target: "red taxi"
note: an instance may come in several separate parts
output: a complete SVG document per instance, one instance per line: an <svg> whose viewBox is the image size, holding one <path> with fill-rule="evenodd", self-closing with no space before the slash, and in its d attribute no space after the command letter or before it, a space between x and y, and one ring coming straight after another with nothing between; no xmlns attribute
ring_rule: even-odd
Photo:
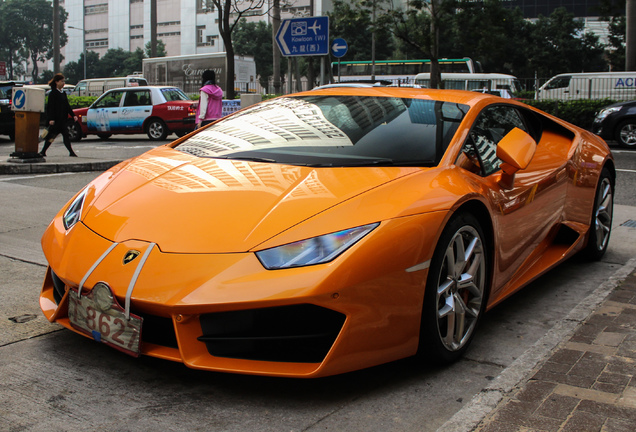
<svg viewBox="0 0 636 432"><path fill-rule="evenodd" d="M146 133L151 140L163 140L171 133L182 136L194 130L195 124L196 105L180 88L166 86L141 86L113 89L108 91L101 96L88 108L75 109L74 114L78 117L78 121L69 123L69 133L72 141L78 141L89 134L95 134L104 140L115 134L133 134Z"/></svg>

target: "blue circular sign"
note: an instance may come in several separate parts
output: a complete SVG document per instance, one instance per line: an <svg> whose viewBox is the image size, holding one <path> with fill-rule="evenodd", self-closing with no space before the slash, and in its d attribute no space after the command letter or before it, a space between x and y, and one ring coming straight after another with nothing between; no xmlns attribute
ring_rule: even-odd
<svg viewBox="0 0 636 432"><path fill-rule="evenodd" d="M25 106L26 100L26 95L24 91L25 90L20 89L15 91L13 102L13 106L17 109L21 109Z"/></svg>
<svg viewBox="0 0 636 432"><path fill-rule="evenodd" d="M341 38L336 38L332 43L331 47L332 55L336 57L337 58L343 57L346 53L348 49L348 45L346 41L345 40Z"/></svg>

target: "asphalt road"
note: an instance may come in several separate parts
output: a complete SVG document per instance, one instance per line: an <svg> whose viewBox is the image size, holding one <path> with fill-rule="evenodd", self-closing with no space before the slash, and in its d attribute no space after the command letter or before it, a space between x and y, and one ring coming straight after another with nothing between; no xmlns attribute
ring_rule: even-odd
<svg viewBox="0 0 636 432"><path fill-rule="evenodd" d="M573 259L538 280L487 314L482 327L466 357L450 367L431 369L408 359L361 371L317 380L280 379L215 373L191 370L180 364L149 358L134 359L48 322L39 311L38 296L46 266L38 242L48 223L68 199L99 173L78 173L0 177L0 349L0 431L83 431L87 430L150 431L371 431L435 431L470 403L472 399L513 367L529 371L534 365L531 353L540 351L544 335L559 326L576 306L588 300L593 292L635 256L636 230L628 225L636 218L636 151L616 151L618 178L613 236L604 261L592 264ZM115 139L108 143L126 148L150 144L141 140ZM80 155L84 145L100 145L94 141L86 140L74 145Z"/></svg>

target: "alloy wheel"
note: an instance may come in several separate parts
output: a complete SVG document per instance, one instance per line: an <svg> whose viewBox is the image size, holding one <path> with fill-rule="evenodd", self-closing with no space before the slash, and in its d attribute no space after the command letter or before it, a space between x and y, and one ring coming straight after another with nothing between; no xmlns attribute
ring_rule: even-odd
<svg viewBox="0 0 636 432"><path fill-rule="evenodd" d="M467 225L460 228L455 234L446 249L439 277L439 282L437 288L437 311L438 329L440 340L447 350L454 351L461 349L467 342L475 329L481 311L486 281L486 271L483 244L478 232L471 226Z"/></svg>

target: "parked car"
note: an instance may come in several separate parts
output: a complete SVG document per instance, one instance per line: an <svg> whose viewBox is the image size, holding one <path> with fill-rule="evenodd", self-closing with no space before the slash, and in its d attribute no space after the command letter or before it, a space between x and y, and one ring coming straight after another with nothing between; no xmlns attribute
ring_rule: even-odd
<svg viewBox="0 0 636 432"><path fill-rule="evenodd" d="M594 119L593 128L594 133L607 140L616 140L620 146L627 148L636 148L636 101L616 103L608 106L599 111Z"/></svg>
<svg viewBox="0 0 636 432"><path fill-rule="evenodd" d="M15 114L11 107L12 99L12 89L17 86L23 86L13 81L0 81L0 135L8 135L11 141L15 141Z"/></svg>
<svg viewBox="0 0 636 432"><path fill-rule="evenodd" d="M75 109L74 113L78 118L77 122L69 122L69 133L72 141L78 141L89 134L94 134L105 140L114 134L131 134L146 133L151 140L164 140L170 132L182 136L194 130L196 109L195 102L189 99L180 88L165 86L141 86L112 89L106 92L93 103L90 107Z"/></svg>
<svg viewBox="0 0 636 432"><path fill-rule="evenodd" d="M606 142L594 134L517 101L469 91L342 86L297 93L262 102L218 120L182 140L160 146L108 170L75 195L47 227L41 241L48 264L39 303L48 320L134 356L145 355L181 362L193 369L302 378L339 374L418 354L424 362L445 363L457 360L468 348L485 312L558 264L580 252L590 259L601 259L607 248L611 231L615 173L614 160Z"/></svg>
<svg viewBox="0 0 636 432"><path fill-rule="evenodd" d="M135 74L124 77L100 78L85 79L78 82L71 90L70 94L74 96L99 96L108 90L123 87L147 86L148 84L147 80L139 75Z"/></svg>
<svg viewBox="0 0 636 432"><path fill-rule="evenodd" d="M575 73L565 73L556 75L551 78L539 88L536 93L536 99L541 100L576 100L587 99L595 100L608 98L615 100L628 100L633 99L636 95L636 72L597 72Z"/></svg>
<svg viewBox="0 0 636 432"><path fill-rule="evenodd" d="M513 98L513 96L508 90L504 89L497 89L495 90L474 90L474 91L488 94L498 96L504 98L509 99Z"/></svg>

